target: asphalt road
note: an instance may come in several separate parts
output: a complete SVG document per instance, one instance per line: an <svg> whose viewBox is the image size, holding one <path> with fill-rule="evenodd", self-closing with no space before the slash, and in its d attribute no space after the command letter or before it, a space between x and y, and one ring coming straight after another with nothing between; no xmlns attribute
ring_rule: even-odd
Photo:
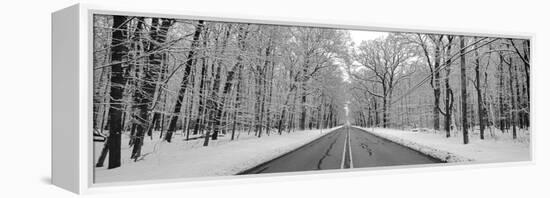
<svg viewBox="0 0 550 198"><path fill-rule="evenodd" d="M271 173L301 171L338 169L385 166L442 163L441 161L385 139L376 136L363 130L351 127L344 127L332 132L291 152L238 174L248 174Z"/></svg>

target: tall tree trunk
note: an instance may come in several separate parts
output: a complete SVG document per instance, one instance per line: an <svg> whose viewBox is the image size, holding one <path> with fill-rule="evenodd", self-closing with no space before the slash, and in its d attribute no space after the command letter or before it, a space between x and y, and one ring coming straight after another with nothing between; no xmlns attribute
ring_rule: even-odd
<svg viewBox="0 0 550 198"><path fill-rule="evenodd" d="M111 53L111 62L116 63L111 66L111 75L110 102L109 117L110 121L109 128L109 135L107 143L108 145L109 161L108 168L111 169L120 167L121 163L121 150L122 116L122 110L124 109L123 98L124 87L126 83L126 80L123 75L122 60L128 53L128 49L125 43L127 31L127 17L123 16L113 16L113 25L112 40L111 44L112 48Z"/></svg>
<svg viewBox="0 0 550 198"><path fill-rule="evenodd" d="M504 58L502 53L499 53L499 60L498 71L499 75L498 90L498 94L499 100L498 98L499 106L499 115L498 119L499 123L499 127L502 133L504 133L505 129L505 125L504 100L504 94L503 96L504 88L504 75L503 70L504 64Z"/></svg>
<svg viewBox="0 0 550 198"><path fill-rule="evenodd" d="M480 60L479 53L477 47L477 42L474 47L477 49L475 51L474 49L475 63L475 80L476 84L475 85L477 96L477 100L478 118L480 134L480 139L484 140L484 131L485 127L484 118L484 111L482 94L480 74Z"/></svg>
<svg viewBox="0 0 550 198"><path fill-rule="evenodd" d="M220 127L222 119L223 112L223 108L225 103L226 96L230 93L233 87L234 81L236 81L239 85L242 77L242 71L244 66L243 59L243 54L246 49L246 40L249 33L248 25L245 27L241 26L239 29L239 33L237 36L237 38L239 53L237 57L237 61L231 70L227 73L227 77L226 82L223 88L221 102L218 102L219 105L215 105L215 116L213 120L215 122L212 137L213 140L216 140L221 129ZM205 140L204 146L209 145ZM235 75L237 75L237 80L234 79ZM234 104L238 106L238 102ZM236 123L233 124L236 125Z"/></svg>
<svg viewBox="0 0 550 198"><path fill-rule="evenodd" d="M518 68L517 64L514 64L514 78L516 83L515 85L516 93L516 100L517 122L516 126L517 125L519 129L523 129L524 128L523 117L523 110L521 110L523 105L522 104L522 95L520 92L520 79L518 79L520 74Z"/></svg>
<svg viewBox="0 0 550 198"><path fill-rule="evenodd" d="M231 140L234 140L236 128L237 126L237 120L238 110L240 107L239 101L240 93L242 89L241 82L239 81L237 81L234 104L233 103L234 111L232 119L233 123L232 121L231 138ZM240 77L239 78L240 80Z"/></svg>
<svg viewBox="0 0 550 198"><path fill-rule="evenodd" d="M513 139L517 139L516 122L516 110L517 112L516 103L514 89L514 88L513 84L516 77L515 73L512 68L514 64L513 60L514 59L510 56L508 64L509 76L509 81L510 97L511 107L509 111L510 112L511 120L510 120L512 127L512 131Z"/></svg>
<svg viewBox="0 0 550 198"><path fill-rule="evenodd" d="M157 31L149 33L153 41L154 42L149 43L149 48L147 51L153 53L149 55L149 64L144 69L144 74L142 86L137 92L138 104L138 119L139 119L133 143L133 148L131 156L131 159L137 160L141 155L141 149L143 144L145 132L150 128L152 129L152 124L155 122L154 115L152 123L149 119L150 119L149 111L152 110L153 105L151 103L156 91L157 87L156 81L158 80L162 65L163 58L163 54L158 52L151 52L160 47L159 44L163 44L166 40L167 35L169 28L172 24L172 20L163 18L157 33ZM160 20L155 18L152 20Z"/></svg>
<svg viewBox="0 0 550 198"><path fill-rule="evenodd" d="M133 77L129 83L133 86L132 90L133 88L132 102L130 106L131 128L129 144L130 146L134 145L136 138L136 131L138 126L141 122L141 118L139 114L139 105L135 105L141 103L142 92L140 90L143 85L143 81L138 80L144 75L144 69L147 68L147 60L138 63L138 59L133 61L130 61L126 70L128 74L133 73ZM141 40L142 31L144 27L143 20L144 22L144 17L137 18L138 23L131 38L129 52L129 58L135 59L141 55L145 51L149 49L148 43ZM158 18L153 18L151 26L151 32L155 32L158 27ZM133 112L136 107L138 112Z"/></svg>
<svg viewBox="0 0 550 198"><path fill-rule="evenodd" d="M387 94L388 94L385 86L383 86L383 95L382 100L383 98L382 116L383 128L387 128L387 121L388 123L387 117L387 113L388 111L387 106L388 108Z"/></svg>
<svg viewBox="0 0 550 198"><path fill-rule="evenodd" d="M281 134L282 134L283 129L285 120L287 113L287 109L289 105L291 94L296 88L296 86L295 85L291 85L288 93L286 94L286 98L284 103L283 106L279 119L278 124L278 133ZM292 77L292 74L291 75Z"/></svg>
<svg viewBox="0 0 550 198"><path fill-rule="evenodd" d="M373 102L374 112L374 125L378 127L380 122L379 117L379 112L378 103L375 97L373 97L371 98Z"/></svg>
<svg viewBox="0 0 550 198"><path fill-rule="evenodd" d="M446 136L448 139L451 135L450 131L451 127L453 109L454 97L452 89L451 89L449 81L450 81L451 67L452 62L451 58L452 42L453 38L452 36L448 36L448 43L449 41L446 51L446 63L445 61L446 66L445 71L446 71L444 83L445 85L445 110L444 114L445 120L445 126Z"/></svg>
<svg viewBox="0 0 550 198"><path fill-rule="evenodd" d="M307 112L306 105L307 97L305 91L305 83L302 88L302 94L300 102L301 108L300 118L299 125L299 129L301 130L305 130Z"/></svg>
<svg viewBox="0 0 550 198"><path fill-rule="evenodd" d="M190 51L189 51L187 56L183 78L178 92L178 96L174 108L167 132L165 138L166 142L171 142L172 136L176 129L179 113L180 115L183 100L186 90L188 82L188 79L191 69L194 65L194 56L199 45L199 41L203 26L204 22L203 20L199 20L193 36L193 41L191 45Z"/></svg>
<svg viewBox="0 0 550 198"><path fill-rule="evenodd" d="M267 123L266 132L269 136L270 132L271 124L271 105L273 93L273 84L274 74L275 62L273 61L272 60L271 65L269 77L269 83L266 85L269 91L268 91L269 93L267 97L267 116L266 114L267 119L266 121Z"/></svg>
<svg viewBox="0 0 550 198"><path fill-rule="evenodd" d="M433 127L435 131L439 131L440 129L440 121L439 117L440 111L439 112L441 90L440 83L440 74L439 70L441 58L441 39L439 39L439 41L435 43L434 61L433 76L433 80L431 85L432 85L434 97L433 118Z"/></svg>
<svg viewBox="0 0 550 198"><path fill-rule="evenodd" d="M524 71L526 80L525 81L527 89L527 101L530 102L530 64L524 62ZM523 42L524 56L523 55L525 61L529 62L530 60L530 40L524 40Z"/></svg>
<svg viewBox="0 0 550 198"><path fill-rule="evenodd" d="M391 127L391 112L392 102L393 86L389 86L388 90L389 89L387 98L385 102L387 103L385 106L386 109L384 111L386 112L384 113L385 119L385 124L384 128ZM390 84L392 83L391 81Z"/></svg>
<svg viewBox="0 0 550 198"><path fill-rule="evenodd" d="M207 55L203 55L202 62L201 66L202 64L200 75L198 87L199 90L198 95L198 112L196 116L196 120L194 128L194 134L198 134L196 133L202 134L203 130L205 126L204 117L207 114L208 110L205 106L205 101L207 97L205 97L207 91L206 89L208 88L205 84L206 79L207 75L207 65L204 56L206 56ZM205 139L209 138L210 131L206 131ZM207 46L202 46L205 47Z"/></svg>
<svg viewBox="0 0 550 198"><path fill-rule="evenodd" d="M467 98L467 94L466 87L467 89L466 78L466 63L464 37L460 35L460 61L461 87L462 119L463 144L468 144L469 142L468 129Z"/></svg>

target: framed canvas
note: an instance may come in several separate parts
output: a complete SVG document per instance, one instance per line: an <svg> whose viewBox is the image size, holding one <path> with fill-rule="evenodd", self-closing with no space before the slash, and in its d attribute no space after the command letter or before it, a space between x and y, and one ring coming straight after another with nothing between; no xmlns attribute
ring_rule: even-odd
<svg viewBox="0 0 550 198"><path fill-rule="evenodd" d="M75 193L95 192L113 189L108 187L131 188L137 184L158 185L192 185L197 182L250 181L260 178L276 179L291 175L337 174L342 172L392 170L442 167L446 168L497 164L524 164L533 162L531 82L530 76L533 35L432 29L428 30L346 23L330 24L312 20L294 21L272 18L231 16L213 13L114 9L80 4L52 13L52 183Z"/></svg>

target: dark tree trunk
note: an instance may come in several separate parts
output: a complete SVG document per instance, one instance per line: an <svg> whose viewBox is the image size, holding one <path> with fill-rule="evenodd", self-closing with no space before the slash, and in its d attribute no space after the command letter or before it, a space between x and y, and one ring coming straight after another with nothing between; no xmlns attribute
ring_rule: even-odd
<svg viewBox="0 0 550 198"><path fill-rule="evenodd" d="M296 88L296 86L295 85L291 85L289 91L286 96L286 98L284 103L283 108L280 115L278 123L278 133L281 134L283 134L282 133L284 126L283 127L285 119L286 118L287 110L289 103L291 95L291 94ZM291 75L292 77L292 74Z"/></svg>
<svg viewBox="0 0 550 198"><path fill-rule="evenodd" d="M378 103L376 99L376 98L373 97L372 99L374 108L374 112L375 116L374 114L375 119L374 120L374 124L375 126L379 126L380 121L379 118L379 114Z"/></svg>
<svg viewBox="0 0 550 198"><path fill-rule="evenodd" d="M440 112L439 110L441 90L440 83L440 74L439 70L441 57L441 47L440 49L441 38L435 45L435 49L433 75L433 83L432 85L434 97L433 118L433 127L435 131L439 131L440 129L440 121L439 116Z"/></svg>
<svg viewBox="0 0 550 198"><path fill-rule="evenodd" d="M238 30L241 32L237 35L238 47L240 52L237 57L237 63L233 67L227 74L227 78L226 82L224 86L221 101L217 103L220 105L214 105L214 119L212 119L215 123L213 124L213 128L212 139L215 140L218 138L218 135L221 130L221 127L223 111L224 106L226 97L231 91L235 80L234 79L235 75L238 75L237 82L240 82L242 77L242 67L244 66L242 62L243 60L242 54L246 48L246 39L248 35L248 25L246 28L242 27ZM204 147L209 144L205 141ZM237 105L237 102L234 104Z"/></svg>
<svg viewBox="0 0 550 198"><path fill-rule="evenodd" d="M198 113L195 120L196 120L194 128L194 134L198 133L202 134L203 131L206 123L204 122L205 116L208 112L208 108L205 107L205 101L206 97L202 96L204 95L206 91L205 89L209 87L205 83L207 75L206 73L207 71L207 65L205 59L206 58L202 58L202 65L200 75L198 89L199 87L198 98ZM210 132L208 129L205 136L205 139L209 138ZM203 47L207 47L205 43Z"/></svg>
<svg viewBox="0 0 550 198"><path fill-rule="evenodd" d="M191 45L191 48L188 54L183 77L178 94L172 117L169 123L169 126L165 138L166 142L171 142L172 136L176 129L178 117L181 111L182 104L185 94L188 82L188 78L192 67L195 61L194 60L195 51L199 44L199 41L203 26L204 21L199 20L195 31L193 37L193 41Z"/></svg>
<svg viewBox="0 0 550 198"><path fill-rule="evenodd" d="M258 97L260 110L259 111L260 115L259 116L259 120L258 125L259 129L258 133L258 137L261 137L263 130L264 122L263 124L266 107L265 109L266 104L267 94L266 90L267 90L266 84L267 86L267 81L266 81L269 70L270 63L271 49L271 38L269 39L267 48L265 50L265 60L263 66L263 68L259 68L260 73L260 77L258 80L258 86L261 90L258 90L259 96L260 97Z"/></svg>
<svg viewBox="0 0 550 198"><path fill-rule="evenodd" d="M149 55L149 64L144 69L144 74L142 86L140 91L137 91L138 111L138 122L136 132L134 137L131 159L137 160L141 155L141 150L143 143L146 130L147 131L152 130L152 125L156 120L154 117L151 122L149 119L149 112L153 106L151 103L155 94L157 88L155 80L158 80L162 65L163 58L163 54L158 52L151 52L160 47L159 44L163 44L166 40L167 35L169 28L172 24L172 19L161 19L162 21L159 29L151 29L155 32L150 32L150 36L154 42L149 43L149 48L147 51L153 53ZM152 20L160 20L155 18Z"/></svg>
<svg viewBox="0 0 550 198"><path fill-rule="evenodd" d="M446 71L444 83L445 85L445 113L444 111L445 125L446 136L448 139L451 135L450 131L453 109L454 97L452 89L451 89L449 81L450 81L451 67L452 62L451 58L452 42L453 38L452 36L448 36L448 43L449 41L446 51L446 58L445 67L446 65L445 71Z"/></svg>
<svg viewBox="0 0 550 198"><path fill-rule="evenodd" d="M273 91L273 84L274 74L275 62L272 62L271 65L269 77L269 82L266 86L268 87L269 91L267 102L268 107L267 108L267 118L266 122L267 122L266 132L269 136L270 132L271 124L271 106Z"/></svg>
<svg viewBox="0 0 550 198"><path fill-rule="evenodd" d="M509 111L510 113L511 118L510 123L511 121L513 139L517 139L516 122L516 110L517 112L516 103L514 89L514 88L513 84L516 77L512 68L514 64L513 61L514 61L512 57L510 57L509 60L508 68L509 72L509 81L510 97L511 107Z"/></svg>
<svg viewBox="0 0 550 198"><path fill-rule="evenodd" d="M96 167L103 167L105 159L106 159L108 153L109 147L108 148L109 142L109 138L106 138L105 142L104 147L103 147L97 162L95 166Z"/></svg>
<svg viewBox="0 0 550 198"><path fill-rule="evenodd" d="M517 120L517 125L519 129L523 129L524 128L523 117L523 111L521 110L522 106L522 102L521 98L522 94L520 94L520 80L518 79L520 74L518 68L517 64L514 64L514 77L516 84L515 83L516 95L516 102Z"/></svg>
<svg viewBox="0 0 550 198"><path fill-rule="evenodd" d="M234 99L235 103L233 105L235 111L234 111L232 119L231 139L232 140L234 140L235 136L235 133L237 125L237 120L238 110L240 106L239 101L240 93L242 89L241 82L242 81L237 81L236 87L235 100ZM240 77L239 78L240 80Z"/></svg>
<svg viewBox="0 0 550 198"><path fill-rule="evenodd" d="M131 84L134 88L134 92L132 96L132 105L129 107L133 110L139 106L134 104L140 104L141 97L141 91L138 90L142 87L142 81L138 80L143 74L143 68L148 67L135 64L138 61L131 61L128 65L126 70L129 76L133 70L133 76L132 80L127 84ZM139 57L141 53L145 50L141 46L147 47L147 41L140 44L142 31L144 26L143 22L145 17L138 17L138 22L135 29L131 39L129 51L134 51L134 53L129 53L129 57L134 58ZM136 140L136 132L137 128L141 121L140 117L139 112L130 111L131 123L131 129L130 135L129 146L133 146ZM152 22L151 29L152 32L156 32L156 30L158 23L158 19L154 18Z"/></svg>
<svg viewBox="0 0 550 198"><path fill-rule="evenodd" d="M126 80L123 75L122 60L128 53L128 49L125 43L127 31L127 17L123 16L113 16L112 48L111 53L111 62L116 63L111 66L111 75L110 102L109 117L110 121L109 128L109 135L107 143L108 145L109 161L108 168L111 169L120 167L121 163L121 140L122 126L123 118L122 120L123 98L124 87L126 83Z"/></svg>
<svg viewBox="0 0 550 198"><path fill-rule="evenodd" d="M440 111L439 113L440 95L440 88L434 88L434 98L433 117L433 126L434 130L439 131L440 129L440 121L439 117ZM439 81L437 79L436 82L438 82ZM439 76L439 73L438 75L435 76ZM440 83L436 83L438 84Z"/></svg>
<svg viewBox="0 0 550 198"><path fill-rule="evenodd" d="M388 104L385 87L384 88L384 97L382 98L383 100L382 115L383 113L382 118L383 118L382 120L383 128L387 128L388 121L387 118L388 111L387 106L388 108Z"/></svg>
<svg viewBox="0 0 550 198"><path fill-rule="evenodd" d="M464 45L464 37L460 35L460 65L461 83L461 87L462 119L463 144L468 144L469 142L468 129L467 98L467 94L466 87L467 89L466 78L466 61Z"/></svg>
<svg viewBox="0 0 550 198"><path fill-rule="evenodd" d="M479 54L478 49L474 50L475 62L475 81L476 85L475 85L477 96L478 119L479 125L480 135L480 139L484 140L484 131L485 127L484 118L484 113L483 102L481 85L480 66ZM475 48L478 48L476 43Z"/></svg>
<svg viewBox="0 0 550 198"><path fill-rule="evenodd" d="M499 77L498 87L499 103L499 115L498 119L499 123L499 127L502 133L504 133L505 127L505 123L504 114L505 116L504 109L504 98L503 94L504 90L504 75L503 70L504 64L503 66L504 61L504 57L503 57L502 53L499 53L499 63L498 67Z"/></svg>
<svg viewBox="0 0 550 198"><path fill-rule="evenodd" d="M299 129L301 130L305 130L306 118L307 115L306 102L307 97L305 93L305 87L304 89L303 87L302 92L303 90L300 102L302 108L301 109L299 124Z"/></svg>
<svg viewBox="0 0 550 198"><path fill-rule="evenodd" d="M529 104L530 100L530 64L528 63L530 60L530 40L525 40L523 43L524 54L523 55L524 58L522 58L528 62L524 62L524 68L526 88L528 90L526 91L527 97L527 101Z"/></svg>

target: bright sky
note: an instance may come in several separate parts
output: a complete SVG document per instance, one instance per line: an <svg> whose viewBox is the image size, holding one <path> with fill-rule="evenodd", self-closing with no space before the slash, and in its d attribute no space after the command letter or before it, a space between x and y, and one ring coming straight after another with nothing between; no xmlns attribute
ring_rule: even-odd
<svg viewBox="0 0 550 198"><path fill-rule="evenodd" d="M351 30L350 33L350 35L353 41L357 45L358 45L363 41L373 40L381 37L385 37L389 34L387 32L383 32L367 31Z"/></svg>

